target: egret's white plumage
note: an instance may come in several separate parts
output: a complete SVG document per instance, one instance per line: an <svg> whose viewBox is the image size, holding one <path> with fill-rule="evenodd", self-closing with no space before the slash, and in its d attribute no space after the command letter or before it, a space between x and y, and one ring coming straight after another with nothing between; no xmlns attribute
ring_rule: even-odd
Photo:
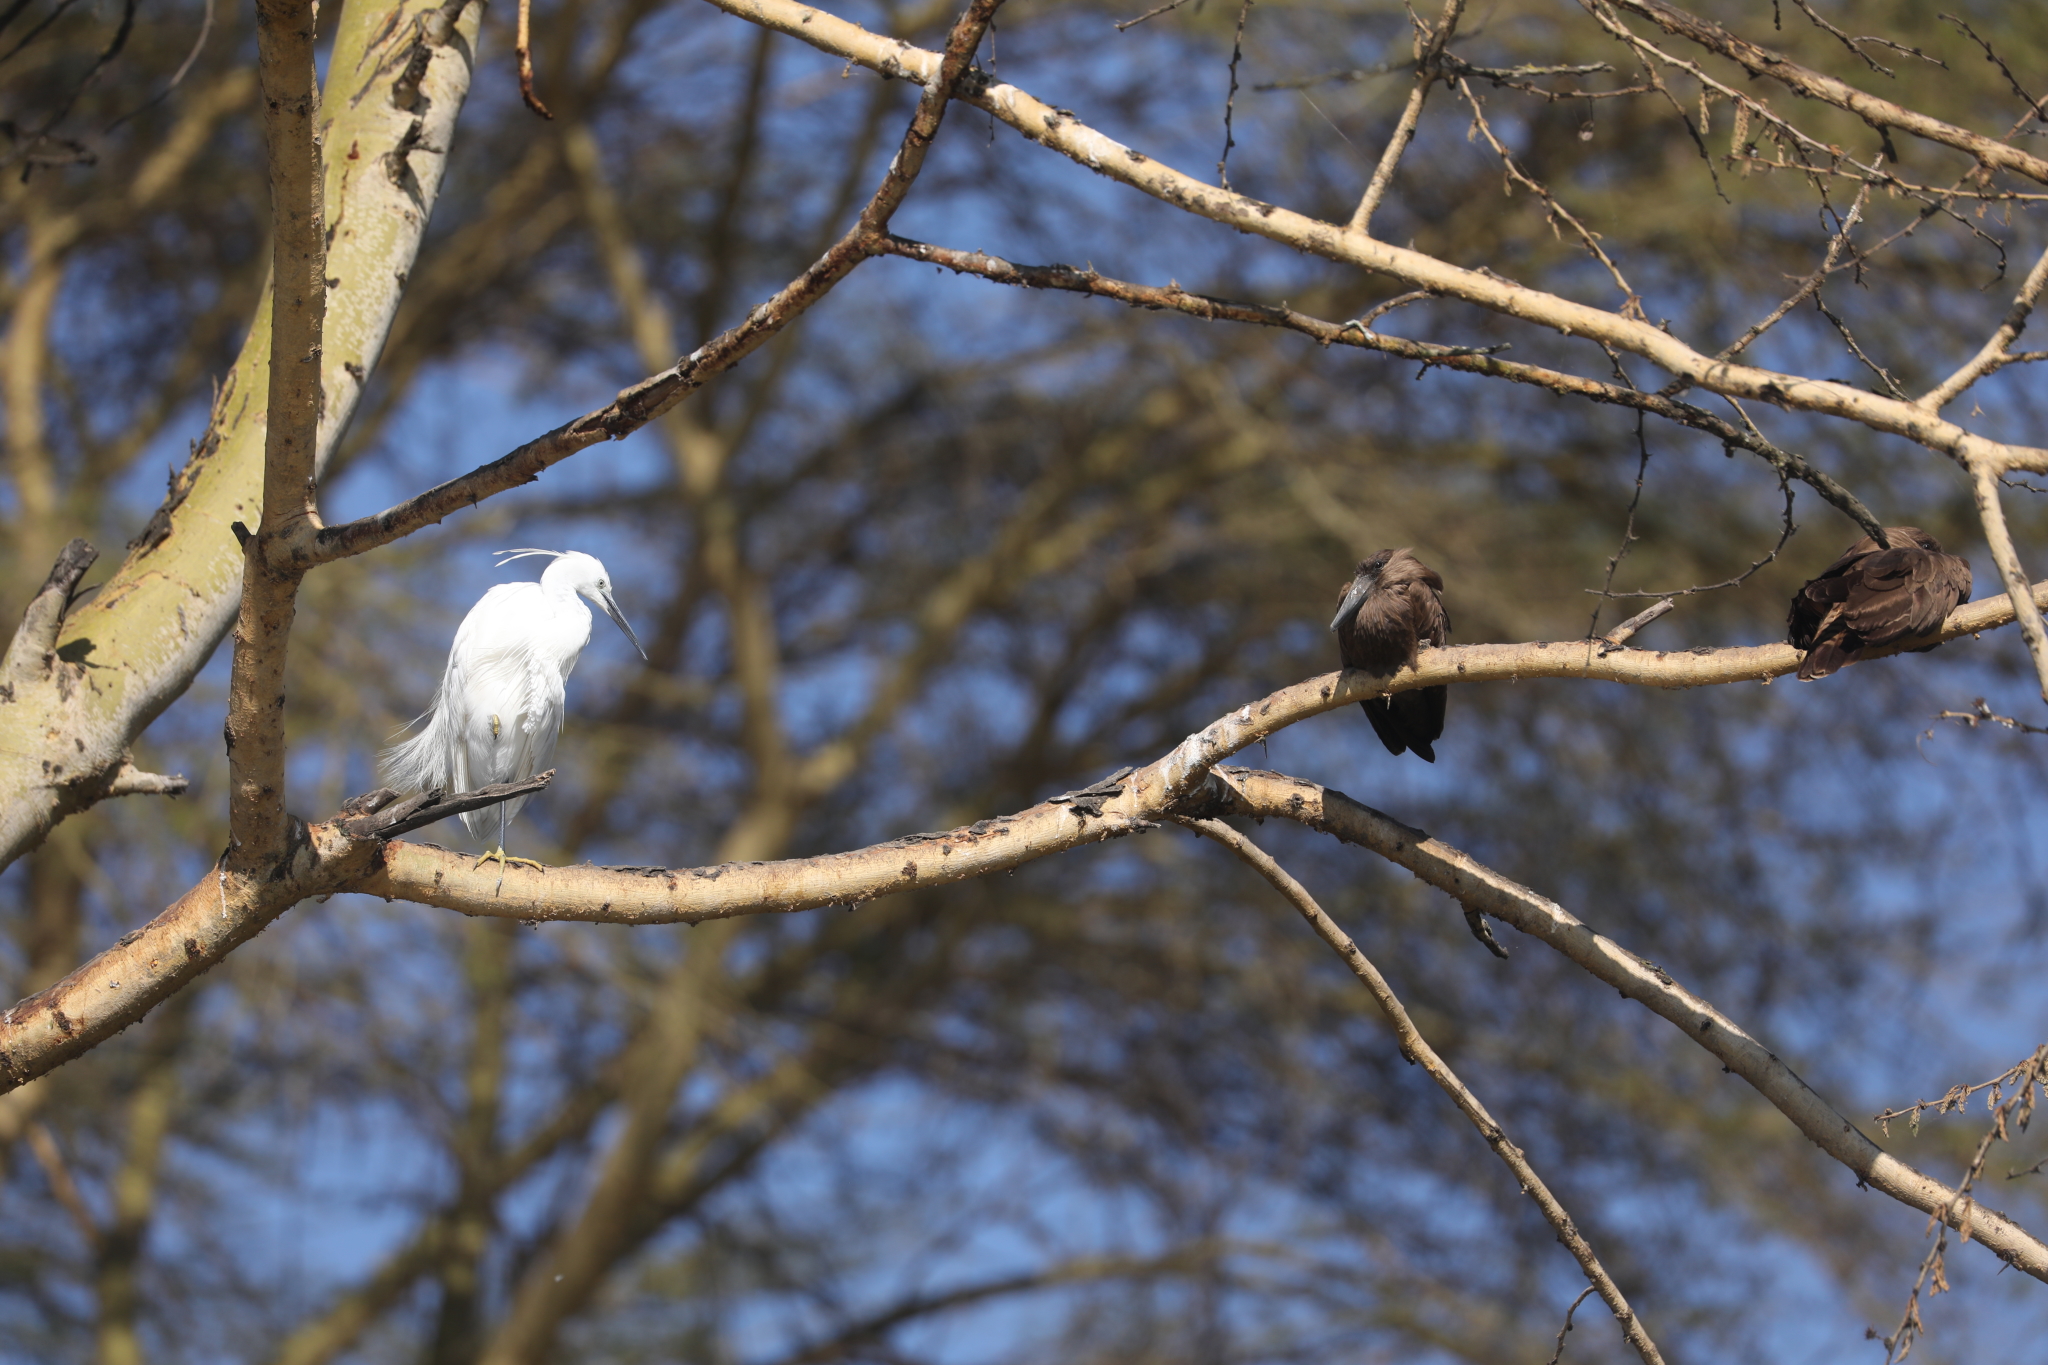
<svg viewBox="0 0 2048 1365"><path fill-rule="evenodd" d="M564 720L566 681L591 637L592 615L582 598L598 604L640 649L639 641L615 605L605 567L589 554L526 549L506 552L498 566L534 554L554 557L538 582L505 583L491 588L463 620L455 636L444 674L418 734L385 750L381 763L385 781L403 791L442 789L451 793L528 778L548 767ZM471 835L503 850L504 829L527 800L523 797L461 816Z"/></svg>

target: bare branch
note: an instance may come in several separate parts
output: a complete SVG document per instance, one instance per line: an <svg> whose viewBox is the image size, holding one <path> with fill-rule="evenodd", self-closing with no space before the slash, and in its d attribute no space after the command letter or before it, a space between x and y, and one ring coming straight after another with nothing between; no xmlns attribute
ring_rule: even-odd
<svg viewBox="0 0 2048 1365"><path fill-rule="evenodd" d="M1429 89L1440 77L1438 62L1460 19L1466 0L1447 0L1434 28L1423 28L1417 20L1415 78L1402 114L1347 228L1353 231L1369 235L1371 220L1389 187L1401 157L1412 139Z"/></svg>
<svg viewBox="0 0 2048 1365"><path fill-rule="evenodd" d="M189 788L189 779L182 775L167 775L143 771L125 762L114 774L106 794L111 797L134 795L161 795L176 796L184 794Z"/></svg>
<svg viewBox="0 0 2048 1365"><path fill-rule="evenodd" d="M1973 358L1935 388L1917 400L1917 405L1937 412L1980 379L2007 364L2016 363L2032 358L2028 353L2010 354L2009 348L2025 329L2032 310L2048 281L2048 250L2043 250L2017 292L2012 305L1999 327Z"/></svg>
<svg viewBox="0 0 2048 1365"><path fill-rule="evenodd" d="M1831 237L1820 267L1803 281L1800 286L1768 315L1753 325L1715 357L1719 361L1728 361L1739 355L1755 340L1822 287L1848 242L1851 232L1860 219L1874 181L1867 176L1862 182L1847 214L1841 219L1838 229Z"/></svg>
<svg viewBox="0 0 2048 1365"><path fill-rule="evenodd" d="M1847 110L1878 129L1896 129L1966 153L1984 165L2013 172L2048 185L2048 160L1877 97L1734 35L1716 23L1683 11L1661 0L1611 0L1615 5L1655 22L1660 28L1739 64L1751 77L1770 77L1802 95Z"/></svg>
<svg viewBox="0 0 2048 1365"><path fill-rule="evenodd" d="M1875 1117L1887 1133L1889 1120L1906 1116L1917 1134L1922 1113L1932 1107L1938 1114L1962 1109L1972 1095L1988 1088L1987 1106L1992 1112L1992 1120L1979 1142L1948 1208L1929 1218L1936 1237L1921 1263L1897 1329L1882 1340L1887 1350L1887 1365L1905 1359L1925 1329L1919 1311L1920 1294L1932 1284L1932 1293L1946 1291L1945 1258L1949 1226L1957 1227L1966 1241L1971 1235L1977 1206L1970 1192L1981 1175L1994 1142L2009 1139L2014 1126L2024 1132L2035 1110L2043 1083L2048 1083L2048 1045L2043 1045L2024 1061L1990 1081L1972 1086L1955 1086L1938 1102L1920 1102L1905 1110L1888 1110Z"/></svg>
<svg viewBox="0 0 2048 1365"><path fill-rule="evenodd" d="M2048 727L2032 725L2014 718L1994 713L1984 697L1974 699L1972 711L1943 710L1937 714L1936 719L1958 721L1974 731L1982 724L1995 724L2018 733L2040 735L2048 735ZM1882 1119L1897 1116L1888 1114L1878 1116ZM1926 734L1934 733L1931 729Z"/></svg>
<svg viewBox="0 0 2048 1365"><path fill-rule="evenodd" d="M1230 186L1227 168L1229 154L1235 145L1233 130L1234 104L1239 87L1238 70L1242 57L1244 32L1254 0L1241 0L1234 37L1232 54L1228 65L1229 84L1224 113L1224 145L1217 164L1218 180L1226 189Z"/></svg>
<svg viewBox="0 0 2048 1365"><path fill-rule="evenodd" d="M285 810L284 669L301 570L291 564L289 548L318 526L313 487L322 403L321 365L326 293L324 190L318 128L319 92L314 62L315 22L313 0L258 0L258 29L265 130L269 152L273 251L267 410L260 523L253 536L244 532L244 581L232 663L226 732L230 769L230 860L243 870L265 864L283 852L290 822Z"/></svg>
<svg viewBox="0 0 2048 1365"><path fill-rule="evenodd" d="M1981 526L1998 571L2018 609L2017 615L2023 640L2033 661L2044 701L2048 701L2048 632L2039 606L2025 588L2029 580L2011 537L2002 507L1998 471L1980 467L1973 469L1973 489Z"/></svg>
<svg viewBox="0 0 2048 1365"><path fill-rule="evenodd" d="M1554 228L1561 222L1570 228L1588 252L1603 265L1623 294L1622 316L1643 318L1639 296L1599 242L1599 236L1566 208L1545 185L1529 175L1495 134L1484 113L1483 101L1464 79L1458 79L1453 84L1471 111L1473 124L1499 158L1510 181L1522 185L1542 201Z"/></svg>
<svg viewBox="0 0 2048 1365"><path fill-rule="evenodd" d="M865 260L879 252L890 221L920 172L954 86L967 87L968 66L1001 0L974 0L951 31L944 56L935 58L934 69L895 159L855 225L806 270L739 323L669 367L620 392L613 402L540 436L492 462L375 515L319 530L305 556L308 563L326 563L381 547L493 495L536 480L548 468L601 441L622 439L665 413L717 375L735 366L798 318Z"/></svg>
<svg viewBox="0 0 2048 1365"><path fill-rule="evenodd" d="M1752 1086L1822 1150L1856 1174L1860 1182L1952 1226L1964 1227L2003 1261L2037 1279L2048 1281L2048 1245L2006 1216L1977 1204L1958 1207L1958 1192L1884 1152L1771 1051L1707 1001L1676 982L1669 973L1592 930L1562 907L1477 862L1462 852L1332 790L1278 774L1231 768L1219 770L1205 791L1208 801L1190 803L1187 814L1291 819L1363 847L1404 868L1464 905L1539 939L1600 980L1664 1018Z"/></svg>
<svg viewBox="0 0 2048 1365"><path fill-rule="evenodd" d="M1648 625L1675 609L1674 599L1667 597L1641 612L1625 620L1599 638L1610 647L1619 647Z"/></svg>
<svg viewBox="0 0 2048 1365"><path fill-rule="evenodd" d="M1520 1150L1475 1096L1426 1041L1383 975L1295 878L1248 838L1220 820L1180 817L1178 822L1229 849L1283 895L1369 991L1392 1027L1402 1056L1421 1067L1442 1088L1516 1178L1521 1190L1532 1199L1620 1324L1625 1338L1647 1365L1661 1365L1661 1354L1575 1222Z"/></svg>
<svg viewBox="0 0 2048 1365"><path fill-rule="evenodd" d="M1938 17L1956 27L1982 49L1987 60L1998 67L2012 90L2029 107L2029 115L2020 121L2020 127L2029 119L2048 124L2048 98L2037 98L2022 87L2010 67L1987 40L1983 38L1965 21L1953 14L1943 12Z"/></svg>
<svg viewBox="0 0 2048 1365"><path fill-rule="evenodd" d="M553 116L535 92L531 53L530 0L519 0L517 9L515 49L520 93L526 106L543 118L552 120Z"/></svg>
<svg viewBox="0 0 2048 1365"><path fill-rule="evenodd" d="M914 835L858 850L776 862L731 863L708 868L604 867L511 868L499 879L464 856L425 846L350 834L342 818L308 827L293 820L290 856L254 877L223 864L155 918L50 988L0 1014L0 1093L46 1072L135 1021L302 899L349 890L500 918L644 924L689 923L841 905L1014 868L1053 853L1147 830L1202 787L1215 763L1297 722L1369 698L1419 687L1534 677L1586 678L1671 688L1771 679L1795 671L1802 654L1788 644L1676 653L1642 651L1580 641L1424 649L1416 665L1389 679L1335 672L1294 684L1213 722L1152 763L1090 790L1091 801L1053 801L944 833ZM1995 628L2015 619L2008 598L1990 598L1959 607L1930 641L1898 641L1886 655ZM2048 603L2048 582L2035 587L2035 601Z"/></svg>
<svg viewBox="0 0 2048 1365"><path fill-rule="evenodd" d="M1558 1365L1562 1358L1566 1338L1574 1325L1573 1320L1577 1309L1594 1291L1594 1286L1590 1285L1577 1295L1568 1309L1563 1323L1557 1335L1555 1348L1552 1356L1546 1365Z"/></svg>
<svg viewBox="0 0 2048 1365"><path fill-rule="evenodd" d="M31 601L0 663L0 684L11 701L14 684L31 681L46 674L52 665L59 631L79 582L98 557L98 551L83 539L73 539L63 549L41 588Z"/></svg>
<svg viewBox="0 0 2048 1365"><path fill-rule="evenodd" d="M1370 330L1372 320L1403 304L1435 296L1432 291L1416 291L1384 302L1358 320L1335 324L1284 307L1222 300L1173 287L1136 285L1065 265L1020 265L986 254L929 245L891 236L880 243L880 250L1014 287L1060 290L1116 300L1136 308L1173 310L1196 318L1284 328L1310 336L1322 344L1359 347L1437 367L1506 379L1597 402L1647 412L1714 436L1725 445L1756 452L1781 475L1803 481L1870 535L1882 538L1882 528L1873 513L1845 487L1796 452L1787 451L1764 439L1752 424L1742 428L1698 407L1663 395L1536 366L1497 359L1494 354L1505 347L1454 347L1389 336Z"/></svg>
<svg viewBox="0 0 2048 1365"><path fill-rule="evenodd" d="M1466 268L1203 183L1098 132L1014 86L978 78L961 83L959 98L995 115L1031 139L1103 174L1199 216L1330 259L1388 273L1408 283L1646 359L1710 391L1846 419L1907 438L1963 463L1990 462L2002 471L2021 468L2048 470L2048 450L2006 445L1967 431L1910 404L1849 385L1714 361L1652 324L1523 286L1491 273ZM938 55L880 35L796 0L709 0L717 7L883 73L924 83L936 76Z"/></svg>

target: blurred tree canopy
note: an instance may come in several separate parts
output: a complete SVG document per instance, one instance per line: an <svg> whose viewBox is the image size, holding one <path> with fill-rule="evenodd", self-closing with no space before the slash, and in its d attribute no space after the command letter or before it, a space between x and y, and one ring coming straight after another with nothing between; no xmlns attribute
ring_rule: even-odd
<svg viewBox="0 0 2048 1365"><path fill-rule="evenodd" d="M1343 969L1255 875L1172 825L991 876L830 909L675 926L512 922L349 893L301 905L110 1042L0 1098L0 1360L490 1361L1476 1361L1631 1358L1613 1318L1588 1301L1574 1261ZM544 544L601 554L652 661L597 636L574 682L556 782L523 816L524 850L554 864L699 866L809 857L998 816L1156 757L1233 708L1336 665L1325 619L1355 560L1403 544L1443 574L1455 642L1585 640L1669 592L1678 606L1638 643L1670 654L1779 640L1789 594L1863 532L1757 454L1649 415L1289 332L998 284L879 256L679 407L509 493L304 579L284 689L289 809L322 814L375 784L374 754L424 703L495 546ZM2042 1039L2044 771L2039 733L1937 719L1974 705L2037 724L2028 652L2006 629L1807 684L1662 689L1557 677L1455 686L1436 766L1388 758L1350 706L1274 734L1257 763L1348 792L1539 890L1729 1012L1854 1120L1999 1073ZM471 85L446 146L357 157L366 177L447 163L419 248L320 478L329 523L365 516L522 445L740 323L844 234L895 155L919 89L694 0L544 0L531 14L538 117L519 98L512 6L446 6ZM1832 161L1613 38L1607 5L1464 6L1372 237L1659 327L1712 355L1832 263L1747 359L1880 395L1934 388L1993 334L2042 251L2041 185L1716 66L1838 154ZM1698 1047L1526 938L1495 961L1442 894L1361 850L1277 821L1251 829L1349 930L1568 1208L1671 1360L1851 1358L1869 1328L1929 1360L1971 1360L2043 1327L2039 1286L1953 1241L1923 1337L1894 1336L1930 1240L1926 1215L1870 1191ZM226 382L266 298L272 225L254 14L210 1L24 0L0 13L4 605L26 610L67 539L83 535L136 578L249 390ZM1438 16L1391 3L1187 2L1161 12L1015 0L980 46L980 68L1163 162L1324 221L1347 222L1399 122ZM1408 283L1237 232L1100 176L958 102L892 228L905 238L1343 322L1413 293ZM189 775L185 796L76 803L0 877L0 968L15 999L49 988L193 887L228 886L227 598L134 746L137 766ZM2048 14L2030 5L1716 1L1700 14L1902 106L2047 156ZM1796 407L1758 421L1890 523L1925 526L2001 591L1965 470L1897 437ZM1670 377L1640 356L1431 293L1361 327L1654 393ZM391 50L433 6L319 10L328 114L401 67L326 57L351 22ZM2044 393L2023 362L1984 376L1949 417L2002 443L2039 440ZM1984 1133L1973 1112L1869 1132L1905 1162L1954 1182ZM1984 1201L2044 1227L2038 1140L2014 1128L1978 1177ZM862 0L832 12L923 49L943 47L954 8ZM2048 545L2040 491L2014 472L2005 511L2023 553ZM243 554L223 522L177 533L238 576ZM1632 30L1693 63L1710 59L1629 12Z"/></svg>

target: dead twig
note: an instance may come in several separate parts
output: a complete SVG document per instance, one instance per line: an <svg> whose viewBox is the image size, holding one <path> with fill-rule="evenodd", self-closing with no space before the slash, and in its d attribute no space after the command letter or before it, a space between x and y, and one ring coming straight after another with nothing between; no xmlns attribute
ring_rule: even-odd
<svg viewBox="0 0 2048 1365"><path fill-rule="evenodd" d="M1958 722L1974 730L1982 724L1996 724L2018 733L2037 735L2048 735L2048 727L2031 725L2015 718L1993 713L1984 697L1974 699L1972 711L1943 710L1937 714L1936 719Z"/></svg>
<svg viewBox="0 0 2048 1365"><path fill-rule="evenodd" d="M1911 1131L1917 1133L1922 1115L1931 1108L1937 1115L1963 1110L1973 1095L1989 1091L1985 1101L1993 1117L1947 1207L1931 1213L1928 1230L1935 1234L1935 1242L1923 1258L1897 1328L1881 1340L1887 1349L1887 1365L1903 1361L1926 1330L1918 1308L1923 1289L1930 1297L1946 1291L1945 1258L1949 1226L1955 1226L1962 1241L1969 1241L1976 1202L1969 1193L1982 1173L1994 1142L2012 1140L2012 1131L2026 1132L2043 1086L2048 1084L2048 1043L2038 1047L2029 1058L1988 1081L1968 1086L1954 1086L1937 1101L1922 1101L1902 1109L1884 1111L1874 1118L1888 1136L1890 1120L1906 1117Z"/></svg>

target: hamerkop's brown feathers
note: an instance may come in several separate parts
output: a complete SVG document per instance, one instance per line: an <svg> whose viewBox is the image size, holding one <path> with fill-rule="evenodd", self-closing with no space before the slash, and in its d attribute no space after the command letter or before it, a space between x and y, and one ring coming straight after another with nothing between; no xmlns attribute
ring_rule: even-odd
<svg viewBox="0 0 2048 1365"><path fill-rule="evenodd" d="M1793 598L1788 619L1789 642L1808 652L1797 673L1802 680L1823 678L1875 649L1935 632L1951 611L1969 597L1973 574L1963 558L1943 552L1938 540L1916 527L1886 527L1887 548L1881 549L1872 537L1860 538L1821 574L1804 585Z"/></svg>
<svg viewBox="0 0 2048 1365"><path fill-rule="evenodd" d="M1388 677L1415 663L1421 645L1442 646L1449 640L1449 622L1441 601L1442 577L1416 559L1409 548L1381 551L1359 564L1330 628L1337 634L1342 667ZM1409 750L1434 763L1433 744L1443 733L1448 688L1437 685L1361 702L1377 736L1394 756Z"/></svg>

